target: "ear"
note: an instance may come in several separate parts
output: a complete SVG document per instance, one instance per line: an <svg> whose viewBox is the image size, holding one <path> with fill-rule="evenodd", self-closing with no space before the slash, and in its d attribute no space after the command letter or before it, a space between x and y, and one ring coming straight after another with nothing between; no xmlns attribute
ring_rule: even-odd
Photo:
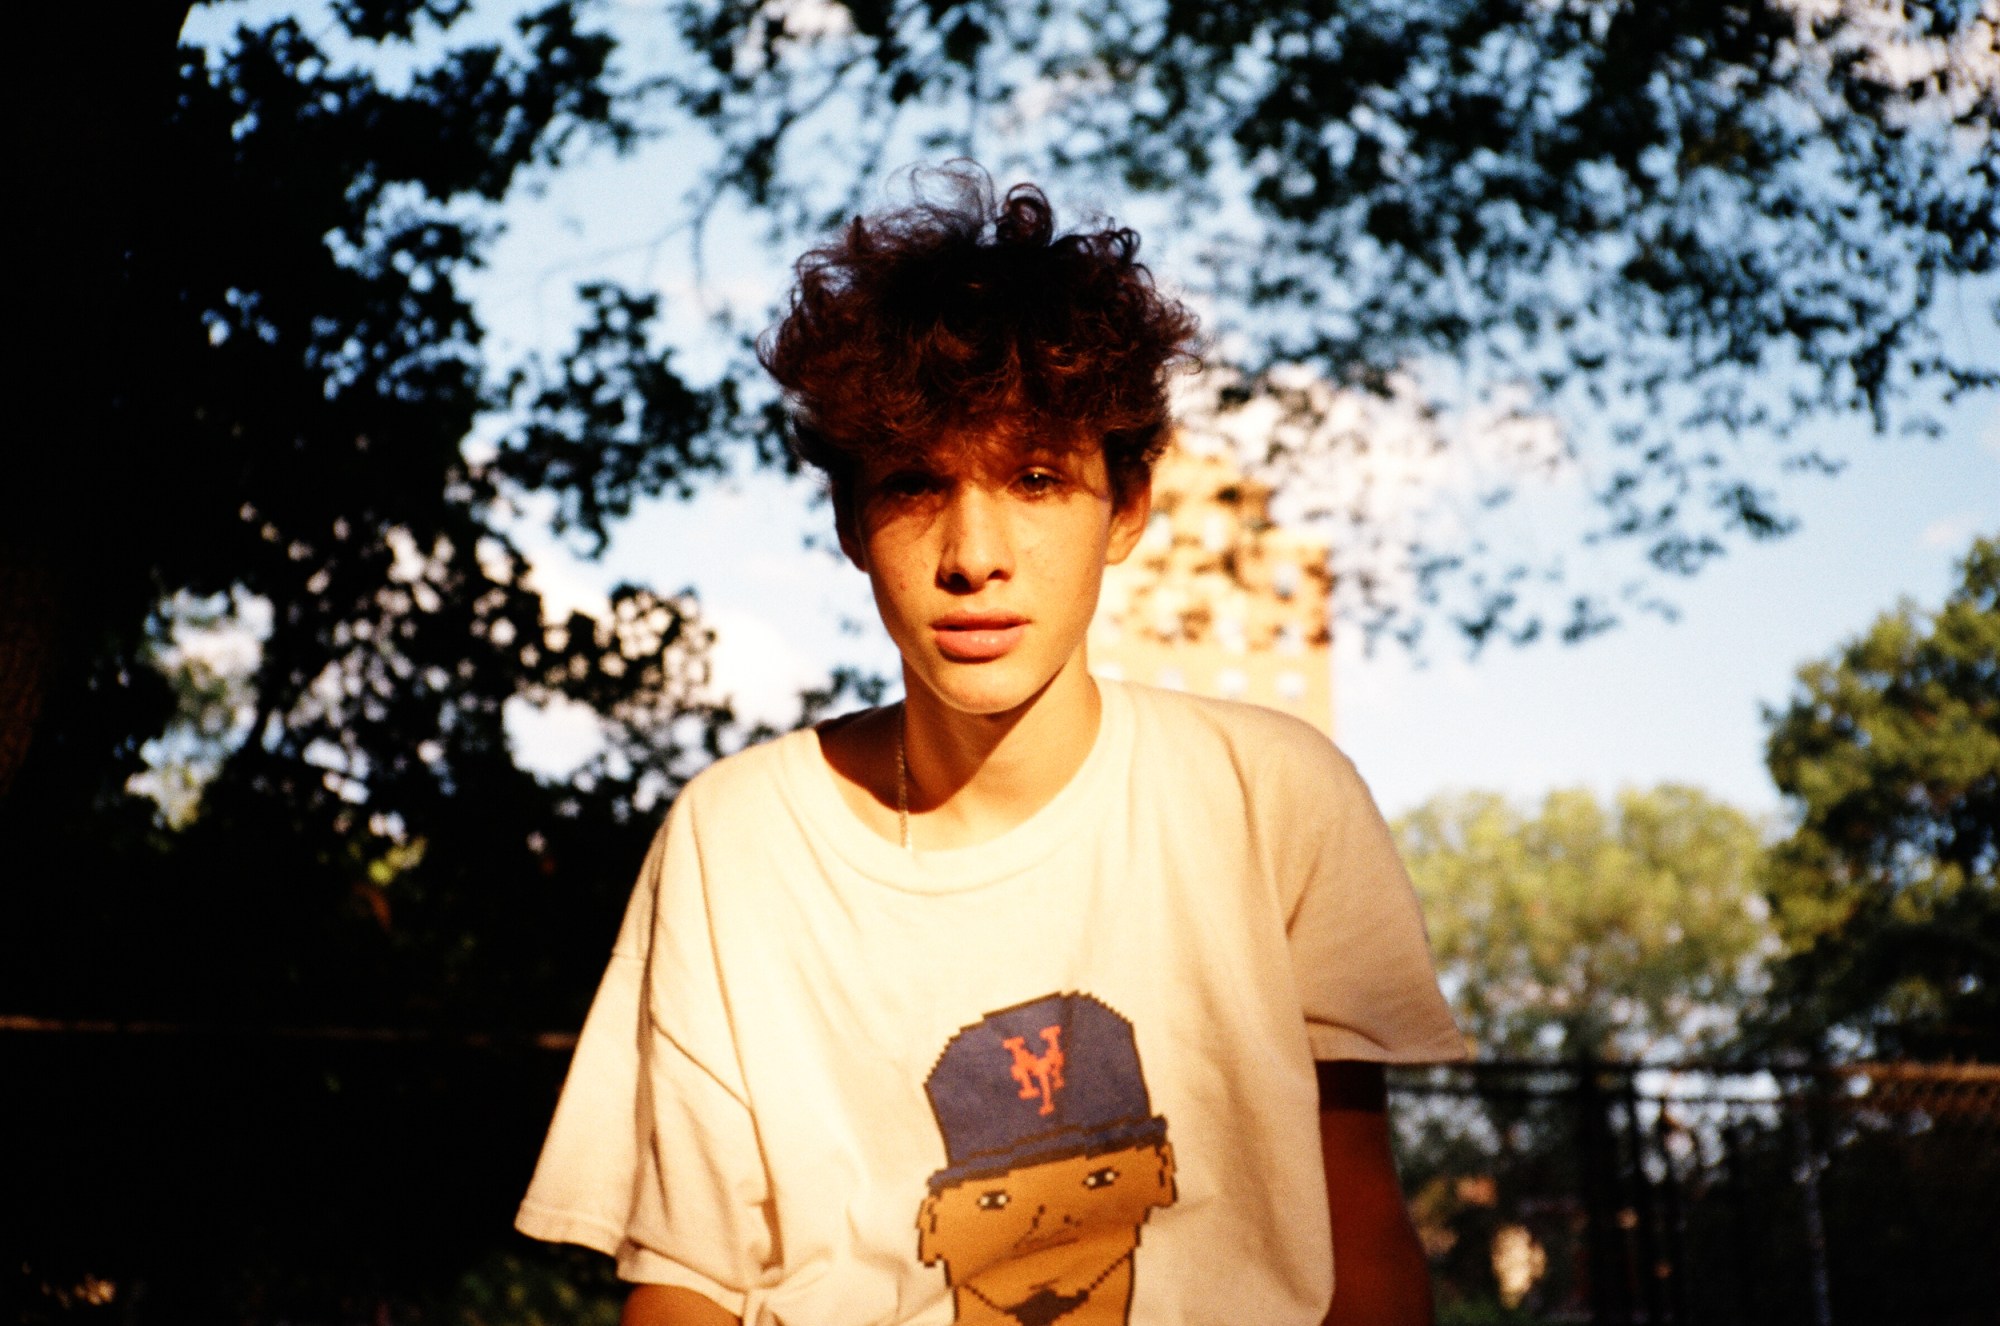
<svg viewBox="0 0 2000 1326"><path fill-rule="evenodd" d="M1151 478L1149 474L1127 491L1114 507L1106 558L1107 564L1116 564L1125 560L1131 553L1144 533L1151 513Z"/></svg>
<svg viewBox="0 0 2000 1326"><path fill-rule="evenodd" d="M940 1256L933 1247L937 1221L938 1194L930 1194L921 1202L916 1223L919 1235L919 1259L925 1265L933 1265Z"/></svg>
<svg viewBox="0 0 2000 1326"><path fill-rule="evenodd" d="M1176 1168L1171 1143L1163 1140L1155 1148L1160 1163L1157 1178L1157 1199L1151 1204L1164 1207L1173 1205L1177 1199Z"/></svg>

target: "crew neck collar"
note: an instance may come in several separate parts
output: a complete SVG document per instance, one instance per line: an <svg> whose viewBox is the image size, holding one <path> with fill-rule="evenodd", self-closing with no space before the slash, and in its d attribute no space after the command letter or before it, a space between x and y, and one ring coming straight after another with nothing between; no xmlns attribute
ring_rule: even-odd
<svg viewBox="0 0 2000 1326"><path fill-rule="evenodd" d="M1020 823L994 838L968 847L912 853L875 833L847 804L822 753L816 729L806 728L790 734L781 741L783 791L812 835L825 841L852 867L875 882L910 893L953 893L981 887L1029 868L1088 828L1115 769L1126 763L1131 737L1130 700L1118 683L1097 678L1100 700L1098 731L1087 757L1055 796Z"/></svg>

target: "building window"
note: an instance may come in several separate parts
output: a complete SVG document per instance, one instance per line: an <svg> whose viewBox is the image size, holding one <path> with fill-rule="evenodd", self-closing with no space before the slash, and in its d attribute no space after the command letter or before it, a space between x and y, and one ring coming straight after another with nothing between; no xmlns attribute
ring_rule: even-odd
<svg viewBox="0 0 2000 1326"><path fill-rule="evenodd" d="M1276 689L1281 699L1288 704L1296 705L1304 700L1306 693L1306 681L1304 675L1296 671L1285 671L1276 678Z"/></svg>
<svg viewBox="0 0 2000 1326"><path fill-rule="evenodd" d="M1227 668L1217 674L1215 685L1217 694L1223 698L1232 699L1241 699L1247 690L1247 676L1241 669Z"/></svg>

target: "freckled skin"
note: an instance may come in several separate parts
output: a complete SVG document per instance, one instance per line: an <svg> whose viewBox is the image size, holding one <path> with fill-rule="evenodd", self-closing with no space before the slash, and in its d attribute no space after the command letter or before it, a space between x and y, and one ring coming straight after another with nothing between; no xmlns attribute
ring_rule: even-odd
<svg viewBox="0 0 2000 1326"><path fill-rule="evenodd" d="M957 1183L925 1199L918 1215L919 1255L926 1265L942 1262L954 1291L958 1322L970 1326L1020 1326L1019 1318L1004 1311L1032 1301L1038 1293L1062 1297L1087 1295L1055 1319L1059 1326L1118 1326L1127 1320L1132 1283L1132 1258L1149 1211L1175 1201L1172 1147L1162 1142L1093 1155L1069 1157Z"/></svg>
<svg viewBox="0 0 2000 1326"><path fill-rule="evenodd" d="M991 442L937 453L921 466L890 466L873 460L863 465L852 502L836 514L840 544L852 562L868 574L881 619L902 657L906 687L963 714L1003 714L1032 700L1062 674L1085 675L1082 646L1095 608L1104 567L1127 556L1143 531L1149 505L1143 496L1115 503L1101 447L1060 454L1017 443ZM954 611L1017 614L1026 624L1019 642L1002 656L967 663L943 652L931 627L940 615Z"/></svg>

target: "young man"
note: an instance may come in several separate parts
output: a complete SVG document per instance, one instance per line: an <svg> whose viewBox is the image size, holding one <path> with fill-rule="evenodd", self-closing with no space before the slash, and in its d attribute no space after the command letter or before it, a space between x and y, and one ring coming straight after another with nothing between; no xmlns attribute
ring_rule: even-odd
<svg viewBox="0 0 2000 1326"><path fill-rule="evenodd" d="M951 197L853 223L837 242L804 258L790 310L762 350L791 407L797 453L828 474L841 549L868 578L903 665L904 701L776 740L715 764L683 790L644 868L518 1222L527 1234L601 1248L634 1283L627 1322L812 1326L1186 1326L1428 1321L1428 1281L1390 1159L1380 1063L1457 1058L1462 1046L1437 988L1413 894L1365 786L1320 733L1272 711L1092 680L1083 648L1104 567L1131 552L1149 516L1149 467L1167 439L1166 374L1193 356L1193 317L1154 289L1129 230L1058 234L1043 195L1024 185L996 203L982 176L951 173Z"/></svg>

